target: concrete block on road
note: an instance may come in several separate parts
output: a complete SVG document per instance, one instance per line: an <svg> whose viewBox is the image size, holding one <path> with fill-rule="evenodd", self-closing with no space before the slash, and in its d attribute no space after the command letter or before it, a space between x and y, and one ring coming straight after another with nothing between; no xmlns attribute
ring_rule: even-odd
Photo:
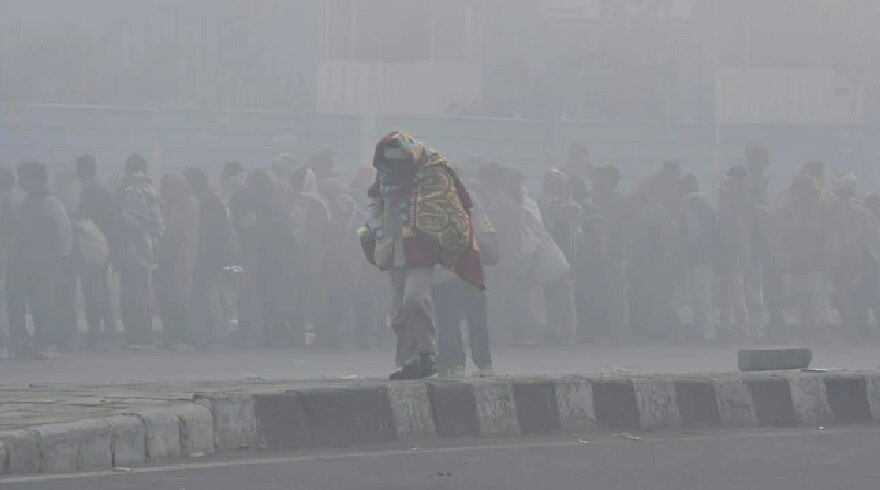
<svg viewBox="0 0 880 490"><path fill-rule="evenodd" d="M738 352L738 366L740 371L760 371L783 370L803 369L808 367L812 359L812 352L806 348L767 348L763 349L743 349Z"/></svg>
<svg viewBox="0 0 880 490"><path fill-rule="evenodd" d="M867 394L872 421L876 422L880 422L880 375L869 375L865 377Z"/></svg>
<svg viewBox="0 0 880 490"><path fill-rule="evenodd" d="M514 436L519 435L520 431L518 423L517 411L518 407L515 402L512 383L502 380L473 381L472 386L478 420L480 427L480 435L491 436Z"/></svg>
<svg viewBox="0 0 880 490"><path fill-rule="evenodd" d="M596 419L600 427L616 429L639 429L641 425L640 413L632 380L628 379L593 379L591 381Z"/></svg>
<svg viewBox="0 0 880 490"><path fill-rule="evenodd" d="M476 401L472 384L447 381L431 381L427 383L429 398L438 436L443 438L452 437L479 437L481 429L476 407Z"/></svg>
<svg viewBox="0 0 880 490"><path fill-rule="evenodd" d="M396 440L396 433L387 392L383 385L373 387L353 387L337 389L319 389L299 391L305 410L309 415L316 447L337 447L364 444L388 443Z"/></svg>
<svg viewBox="0 0 880 490"><path fill-rule="evenodd" d="M245 393L231 393L208 396L196 396L195 402L208 408L211 412L213 419L214 444L217 451L225 450L256 447L258 443L257 438L257 428L253 395Z"/></svg>
<svg viewBox="0 0 880 490"><path fill-rule="evenodd" d="M196 454L208 454L214 452L213 419L211 413L206 407L196 404L186 404L175 407L180 421L180 437L183 456L187 457Z"/></svg>
<svg viewBox="0 0 880 490"><path fill-rule="evenodd" d="M674 381L675 394L678 406L682 427L717 427L721 425L721 418L714 382L710 379L693 380L678 380Z"/></svg>
<svg viewBox="0 0 880 490"><path fill-rule="evenodd" d="M119 415L105 418L104 421L109 424L112 431L112 466L119 466L128 467L144 465L147 461L146 426L140 417L129 415Z"/></svg>
<svg viewBox="0 0 880 490"><path fill-rule="evenodd" d="M559 414L559 421L561 429L578 431L597 427L596 415L593 398L593 389L588 379L574 376L567 376L555 381L555 389Z"/></svg>
<svg viewBox="0 0 880 490"><path fill-rule="evenodd" d="M45 472L72 472L80 470L96 470L112 468L112 431L108 423L101 419L86 419L73 422L42 425L34 428L39 438L38 442L41 456L41 470Z"/></svg>
<svg viewBox="0 0 880 490"><path fill-rule="evenodd" d="M262 394L254 394L254 409L258 447L275 450L280 449L300 449L314 446L314 436L309 416L298 393L288 393Z"/></svg>
<svg viewBox="0 0 880 490"><path fill-rule="evenodd" d="M520 432L525 435L554 433L561 429L560 414L555 384L552 380L544 381L513 382L513 391Z"/></svg>
<svg viewBox="0 0 880 490"><path fill-rule="evenodd" d="M180 420L176 412L171 408L155 408L139 412L135 414L142 419L146 430L146 456L147 462L160 462L180 458L183 454L183 450L180 437L181 433Z"/></svg>
<svg viewBox="0 0 880 490"><path fill-rule="evenodd" d="M387 385L387 392L398 441L407 442L423 441L437 438L437 432L432 413L426 384L422 382L394 382Z"/></svg>
<svg viewBox="0 0 880 490"><path fill-rule="evenodd" d="M869 403L867 383L865 377L861 376L842 376L825 377L824 380L828 402L835 423L869 423L872 419Z"/></svg>
<svg viewBox="0 0 880 490"><path fill-rule="evenodd" d="M31 430L23 429L12 430L0 432L0 444L3 448L2 452L3 457L0 461L0 475L9 474L38 473L41 467L41 460L37 433Z"/></svg>
<svg viewBox="0 0 880 490"><path fill-rule="evenodd" d="M758 426L758 420L755 405L749 388L741 377L731 376L713 379L713 384L718 407L720 426L728 428L749 428Z"/></svg>
<svg viewBox="0 0 880 490"><path fill-rule="evenodd" d="M672 380L655 378L639 378L632 380L640 416L640 427L646 430L676 428L681 426L681 419L677 402L675 386Z"/></svg>
<svg viewBox="0 0 880 490"><path fill-rule="evenodd" d="M817 426L826 424L832 420L832 414L827 395L825 381L818 375L800 375L788 378L792 401L797 419L797 424L803 426Z"/></svg>
<svg viewBox="0 0 880 490"><path fill-rule="evenodd" d="M798 415L795 410L790 387L787 378L769 377L767 378L756 378L746 379L745 382L748 387L755 406L758 425L765 427L796 427L798 422Z"/></svg>

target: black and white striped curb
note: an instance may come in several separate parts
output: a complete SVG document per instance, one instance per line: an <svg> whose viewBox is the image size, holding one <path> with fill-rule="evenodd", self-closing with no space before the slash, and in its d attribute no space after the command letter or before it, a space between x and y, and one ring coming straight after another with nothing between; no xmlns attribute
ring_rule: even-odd
<svg viewBox="0 0 880 490"><path fill-rule="evenodd" d="M823 374L800 373L686 376L623 376L536 378L498 378L482 380L361 383L333 387L195 395L192 403L122 415L0 432L0 474L77 471L128 467L242 448L285 449L326 448L400 442L415 443L445 438L523 436L558 433L576 433L594 430L656 430L660 429L786 427L880 422L880 373L845 373Z"/></svg>

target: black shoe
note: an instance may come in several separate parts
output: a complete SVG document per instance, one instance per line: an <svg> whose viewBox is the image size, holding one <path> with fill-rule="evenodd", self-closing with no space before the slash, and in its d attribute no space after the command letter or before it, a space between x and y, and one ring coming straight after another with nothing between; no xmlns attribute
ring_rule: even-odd
<svg viewBox="0 0 880 490"><path fill-rule="evenodd" d="M419 374L421 371L421 367L419 362L414 362L404 366L399 370L391 374L389 377L390 380L412 380L420 378Z"/></svg>
<svg viewBox="0 0 880 490"><path fill-rule="evenodd" d="M419 359L409 364L404 366L398 371L391 374L389 379L394 380L412 380L428 378L437 374L434 356L433 354L424 353L420 355Z"/></svg>

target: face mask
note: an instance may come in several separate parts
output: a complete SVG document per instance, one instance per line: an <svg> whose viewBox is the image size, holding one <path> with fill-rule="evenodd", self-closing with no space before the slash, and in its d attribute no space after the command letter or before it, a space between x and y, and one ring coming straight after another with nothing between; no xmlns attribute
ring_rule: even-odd
<svg viewBox="0 0 880 490"><path fill-rule="evenodd" d="M395 147L390 147L383 150L383 158L389 161L401 160L405 160L407 157L406 153L403 149Z"/></svg>

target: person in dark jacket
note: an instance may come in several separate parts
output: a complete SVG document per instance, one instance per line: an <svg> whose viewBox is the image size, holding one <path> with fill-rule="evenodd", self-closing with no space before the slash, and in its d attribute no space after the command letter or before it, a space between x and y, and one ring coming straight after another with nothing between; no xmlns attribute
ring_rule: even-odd
<svg viewBox="0 0 880 490"><path fill-rule="evenodd" d="M120 275L120 293L121 309L126 341L129 347L151 345L153 341L151 297L149 284L151 271L155 264L155 243L165 230L159 207L159 199L148 173L148 163L141 155L134 153L127 158L125 165L125 175L117 192L116 197L121 213L122 230L119 251L115 262Z"/></svg>
<svg viewBox="0 0 880 490"><path fill-rule="evenodd" d="M48 170L44 163L29 161L20 164L18 168L19 185L26 195L21 204L19 234L12 257L7 295L11 342L14 351L22 357L45 357L50 345L69 340L62 335L70 326L58 325L55 300L57 282L63 261L69 257L72 249L72 232L68 214L63 204L50 193L48 186ZM30 335L26 328L26 317L29 309L33 321L34 335Z"/></svg>
<svg viewBox="0 0 880 490"><path fill-rule="evenodd" d="M0 360L7 359L11 354L9 350L9 321L5 300L6 296L7 272L18 234L18 211L19 205L18 201L13 195L15 180L14 172L5 167L0 167Z"/></svg>
<svg viewBox="0 0 880 490"><path fill-rule="evenodd" d="M681 204L681 213L678 221L681 243L679 250L684 255L682 259L685 264L686 274L689 291L689 307L693 314L693 324L695 332L702 341L715 339L716 329L712 298L714 283L714 265L719 239L715 213L711 206L699 190L698 181L694 175L688 174L682 179L681 190L683 197Z"/></svg>
<svg viewBox="0 0 880 490"><path fill-rule="evenodd" d="M163 346L170 349L176 349L186 342L189 305L191 297L194 267L198 234L198 216L199 206L185 177L179 173L171 173L163 176L160 182L161 208L166 230L157 243L157 268L154 274L154 290L163 328Z"/></svg>
<svg viewBox="0 0 880 490"><path fill-rule="evenodd" d="M275 183L269 171L258 169L249 173L244 187L232 197L230 207L232 217L241 240L243 272L241 293L239 297L239 341L247 346L261 339L266 346L283 347L294 339L305 339L304 326L300 323L292 324L292 295L285 290L289 280L289 271L293 270L291 257L295 248L295 239L289 213L282 203Z"/></svg>
<svg viewBox="0 0 880 490"><path fill-rule="evenodd" d="M107 347L112 344L116 331L116 322L113 314L109 276L110 263L105 257L105 251L97 249L105 245L111 257L118 244L121 225L119 209L111 190L100 182L97 177L96 159L91 155L85 154L76 159L76 173L81 185L80 197L76 214L78 224L75 228L79 236L76 242L82 244L78 249L77 267L81 283L88 334L86 338L86 347L91 348ZM97 239L86 243L85 236L93 236ZM105 243L99 243L102 235ZM86 228L93 233L86 233Z"/></svg>
<svg viewBox="0 0 880 490"><path fill-rule="evenodd" d="M208 347L212 344L221 343L227 341L228 331L221 308L221 286L222 274L227 273L236 263L238 254L235 233L226 207L210 184L207 174L200 168L188 168L184 174L198 202L198 232L193 280L192 304L190 314L190 338L197 346Z"/></svg>

